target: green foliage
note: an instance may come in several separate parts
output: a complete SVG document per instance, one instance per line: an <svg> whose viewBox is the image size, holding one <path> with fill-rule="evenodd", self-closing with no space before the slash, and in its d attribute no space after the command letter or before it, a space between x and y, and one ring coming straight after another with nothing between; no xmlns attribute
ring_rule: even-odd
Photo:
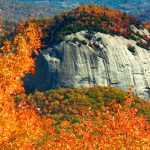
<svg viewBox="0 0 150 150"><path fill-rule="evenodd" d="M82 43L83 45L87 45L87 42L84 40L82 40Z"/></svg>
<svg viewBox="0 0 150 150"><path fill-rule="evenodd" d="M82 113L87 111L87 112L91 111L102 110L103 106L108 106L111 100L116 100L118 104L119 103L122 104L128 94L125 92L119 89L110 87L92 87L94 88L73 89L50 90L44 93L42 92L36 92L36 93L32 95L28 95L27 100L28 103L38 110L38 111L41 116L45 116L50 117L55 120L54 123L54 127L58 134L61 129L61 124L63 121L67 121L71 123L71 125L73 125L80 122L80 120L86 115ZM141 114L145 115L148 119L150 122L150 102L147 102L136 97L134 97L135 101L134 107L138 108L139 112L139 114ZM16 100L18 103L22 100L24 96L20 95L21 96L17 96Z"/></svg>

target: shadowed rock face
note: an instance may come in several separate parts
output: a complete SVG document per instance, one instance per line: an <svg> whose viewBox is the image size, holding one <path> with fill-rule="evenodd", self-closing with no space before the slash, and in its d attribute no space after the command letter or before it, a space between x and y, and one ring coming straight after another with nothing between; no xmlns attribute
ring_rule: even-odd
<svg viewBox="0 0 150 150"><path fill-rule="evenodd" d="M123 89L127 91L130 85L135 85L134 92L139 96L148 99L150 98L150 51L144 49L136 45L136 41L128 40L123 37L116 36L112 36L107 34L99 33L93 34L91 35L83 31L65 37L64 41L58 45L53 48L49 48L42 52L39 56L36 63L36 72L37 72L35 76L29 76L25 78L25 86L33 90L37 90L44 91L51 88L66 87L70 88L83 87L89 87L93 86L102 85L108 86L109 85ZM134 51L130 51L128 47L128 43L134 47Z"/></svg>

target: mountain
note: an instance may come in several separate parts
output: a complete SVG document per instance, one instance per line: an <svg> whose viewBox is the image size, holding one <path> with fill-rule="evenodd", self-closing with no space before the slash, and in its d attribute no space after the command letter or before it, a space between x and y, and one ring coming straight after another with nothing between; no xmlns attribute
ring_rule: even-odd
<svg viewBox="0 0 150 150"><path fill-rule="evenodd" d="M32 2L25 2L17 0L0 0L0 39L6 34L7 36L10 32L14 32L15 28L16 28L16 24L18 24L18 22L30 19L31 18L42 18L48 16L54 15L55 14L49 6L49 2L47 3L48 2L41 3L40 1L40 5L37 1L35 4L32 0Z"/></svg>
<svg viewBox="0 0 150 150"><path fill-rule="evenodd" d="M26 88L30 91L44 91L53 88L66 87L64 88L90 87L99 85L112 86L127 90L130 85L134 85L134 91L136 95L149 99L150 97L150 72L149 68L150 62L150 33L139 20L123 13L109 8L92 5L85 5L51 18L50 22L43 31L45 35L43 39L44 50L38 57L36 61L36 75L30 75L24 79Z"/></svg>
<svg viewBox="0 0 150 150"><path fill-rule="evenodd" d="M70 150L96 150L100 149L104 150L137 149L141 149L145 150L150 148L150 102L137 97L133 93L146 99L150 99L150 72L149 68L150 64L150 23L144 23L137 19L122 12L112 9L104 7L92 5L83 5L74 9L52 17L47 17L43 19L33 19L29 16L30 20L16 24L14 28L10 33L6 34L9 29L3 31L6 25L11 26L7 20L0 20L0 30L3 34L0 40L0 118L0 149L7 150L16 149L29 150ZM126 92L120 89L126 90Z"/></svg>
<svg viewBox="0 0 150 150"><path fill-rule="evenodd" d="M59 8L55 10L56 14L58 10L65 11L67 9L71 9L80 5L87 4L92 4L101 5L114 8L115 9L123 11L129 14L131 14L137 17L142 20L147 21L149 21L150 19L150 4L149 0L114 0L116 1L112 0L78 0L56 0L58 1L54 0L21 0L19 1L27 2L40 3L42 4L44 2L49 2L51 8Z"/></svg>
<svg viewBox="0 0 150 150"><path fill-rule="evenodd" d="M2 19L13 21L20 21L25 20L30 17L31 18L41 18L54 15L76 7L80 5L87 4L92 4L101 5L114 8L115 9L120 10L133 15L144 21L149 21L150 19L150 4L149 0L104 0L70 0L22 0L0 0L0 15Z"/></svg>
<svg viewBox="0 0 150 150"><path fill-rule="evenodd" d="M0 18L4 20L8 20L12 22L15 22L22 21L26 20L30 18L42 18L48 16L54 15L55 14L49 6L49 1L48 3L46 2L42 3L41 1L40 3L36 2L36 3L32 1L33 2L27 2L16 0L1 0L0 3Z"/></svg>

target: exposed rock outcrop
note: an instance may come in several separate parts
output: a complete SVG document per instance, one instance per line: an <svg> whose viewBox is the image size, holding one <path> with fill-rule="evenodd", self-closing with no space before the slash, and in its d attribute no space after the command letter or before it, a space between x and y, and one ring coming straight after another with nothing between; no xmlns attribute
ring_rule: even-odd
<svg viewBox="0 0 150 150"><path fill-rule="evenodd" d="M106 34L101 33L89 34L84 31L66 36L63 42L53 48L49 48L42 52L39 56L36 63L37 64L36 71L37 72L35 76L29 76L25 78L25 86L33 90L39 90L43 91L51 88L66 87L72 88L79 87L87 87L91 86L102 85L118 87L122 89L127 90L131 84L135 86L134 90L135 94L141 97L148 99L150 98L150 51L142 48L136 45L136 41L127 39L123 37L119 36L113 36ZM128 47L132 45L132 50Z"/></svg>

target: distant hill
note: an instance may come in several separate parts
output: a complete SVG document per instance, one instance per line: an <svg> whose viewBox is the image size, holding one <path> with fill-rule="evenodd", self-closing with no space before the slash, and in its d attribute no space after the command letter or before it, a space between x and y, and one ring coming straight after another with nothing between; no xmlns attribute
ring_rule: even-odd
<svg viewBox="0 0 150 150"><path fill-rule="evenodd" d="M125 12L134 15L140 19L145 21L149 21L150 19L150 1L148 0L100 0L0 0L0 14L1 18L7 19L13 21L19 21L24 20L30 17L31 18L42 18L47 16L51 16L55 14L58 14L65 11L76 7L83 4L92 4L101 5L114 8L118 10L124 11Z"/></svg>
<svg viewBox="0 0 150 150"><path fill-rule="evenodd" d="M11 21L16 22L26 20L29 18L42 18L47 16L54 15L54 12L53 14L52 10L47 3L33 3L33 1L31 2L26 2L15 0L1 0L0 3L0 18L2 19Z"/></svg>
<svg viewBox="0 0 150 150"><path fill-rule="evenodd" d="M140 19L145 21L149 21L150 19L150 1L148 0L21 0L19 1L41 3L46 2L50 2L50 7L55 8L61 9L61 11L68 9L73 9L71 8L75 7L79 5L86 4L92 4L101 5L109 7L111 7L118 10L125 11L127 13L134 15ZM56 10L57 12L57 9Z"/></svg>
<svg viewBox="0 0 150 150"><path fill-rule="evenodd" d="M0 38L6 34L11 32L14 31L15 26L18 22L26 20L30 18L42 18L48 16L54 15L51 8L45 3L41 4L30 2L25 2L17 0L0 0L0 34Z"/></svg>

